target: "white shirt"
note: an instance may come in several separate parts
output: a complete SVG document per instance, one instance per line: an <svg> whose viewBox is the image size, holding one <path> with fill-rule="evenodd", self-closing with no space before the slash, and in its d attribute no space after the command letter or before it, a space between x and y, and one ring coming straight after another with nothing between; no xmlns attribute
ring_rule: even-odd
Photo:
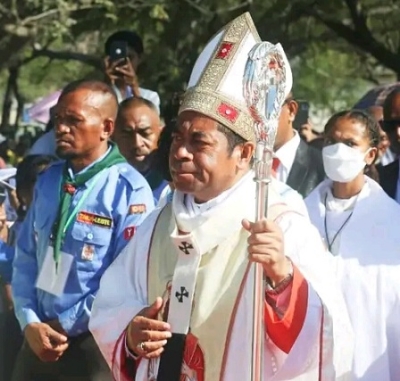
<svg viewBox="0 0 400 381"><path fill-rule="evenodd" d="M276 174L276 178L280 181L286 183L288 179L289 174L294 162L296 153L301 141L298 133L294 129L294 136L286 143L278 149L275 153L275 157L279 159L280 163L277 169Z"/></svg>
<svg viewBox="0 0 400 381"><path fill-rule="evenodd" d="M328 247L331 246L331 253L334 255L339 255L341 233L346 227L346 225L349 221L353 212L358 196L359 195L354 196L349 199L339 199L334 197L330 188L328 188L325 201L326 212L325 219L326 228L324 238Z"/></svg>
<svg viewBox="0 0 400 381"><path fill-rule="evenodd" d="M304 201L302 196L296 191L286 184L275 179L273 179L273 185L275 189L290 208L292 210L302 215L307 218L309 218L307 209ZM164 207L166 204L172 201L172 196L173 192L168 185L161 194L157 207L160 208Z"/></svg>
<svg viewBox="0 0 400 381"><path fill-rule="evenodd" d="M144 98L153 103L156 107L159 113L160 113L160 98L157 92L147 89L139 87L140 94L142 98ZM124 100L119 90L116 86L112 86L117 96L119 104L120 103ZM134 96L130 87L126 87L126 95L125 99L132 97Z"/></svg>
<svg viewBox="0 0 400 381"><path fill-rule="evenodd" d="M152 102L157 108L160 113L160 98L157 92L147 89L143 88L139 88L141 96L146 99Z"/></svg>

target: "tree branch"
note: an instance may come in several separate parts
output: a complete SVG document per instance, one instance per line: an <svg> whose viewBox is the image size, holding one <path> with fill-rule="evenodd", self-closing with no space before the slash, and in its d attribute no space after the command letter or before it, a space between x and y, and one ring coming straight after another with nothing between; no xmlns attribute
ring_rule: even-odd
<svg viewBox="0 0 400 381"><path fill-rule="evenodd" d="M309 13L312 16L332 30L334 33L350 43L364 51L370 53L379 62L397 73L400 71L400 56L399 56L388 49L373 37L369 29L368 28L361 30L360 29L356 30L349 27L340 22L332 20L323 16L318 12L314 10Z"/></svg>
<svg viewBox="0 0 400 381"><path fill-rule="evenodd" d="M36 49L34 48L31 56L24 60L25 64L29 62L38 57L46 57L52 60L72 60L81 62L91 66L99 70L102 66L102 62L98 57L77 52L61 51L55 51L44 48L42 49Z"/></svg>
<svg viewBox="0 0 400 381"><path fill-rule="evenodd" d="M350 15L354 25L355 29L361 33L372 37L372 34L370 30L367 25L367 22L365 14L363 13L361 9L361 4L357 1L359 0L344 0L349 10Z"/></svg>
<svg viewBox="0 0 400 381"><path fill-rule="evenodd" d="M217 14L220 14L233 12L251 5L251 0L248 0L244 2L230 7L218 9L216 11Z"/></svg>
<svg viewBox="0 0 400 381"><path fill-rule="evenodd" d="M23 20L21 21L20 25L22 25L23 26L28 24L37 22L48 17L57 15L60 11L59 9L52 9L45 12L31 16L27 17Z"/></svg>
<svg viewBox="0 0 400 381"><path fill-rule="evenodd" d="M191 0L184 0L187 4L201 13L201 14L209 16L212 12L208 9L204 8L197 4L196 3L195 1Z"/></svg>

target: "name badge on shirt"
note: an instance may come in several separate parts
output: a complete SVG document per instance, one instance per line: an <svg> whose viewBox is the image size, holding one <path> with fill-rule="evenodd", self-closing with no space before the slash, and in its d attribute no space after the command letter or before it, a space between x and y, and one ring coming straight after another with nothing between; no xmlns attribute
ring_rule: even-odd
<svg viewBox="0 0 400 381"><path fill-rule="evenodd" d="M36 282L36 287L44 291L54 295L58 297L62 295L64 291L70 270L74 259L72 255L62 252L61 251L60 260L58 264L58 268L56 271L56 264L54 258L54 249L51 245L48 248Z"/></svg>
<svg viewBox="0 0 400 381"><path fill-rule="evenodd" d="M92 213L82 211L78 213L76 220L79 222L91 225L95 225L103 227L110 229L112 226L112 219L108 217L94 214Z"/></svg>

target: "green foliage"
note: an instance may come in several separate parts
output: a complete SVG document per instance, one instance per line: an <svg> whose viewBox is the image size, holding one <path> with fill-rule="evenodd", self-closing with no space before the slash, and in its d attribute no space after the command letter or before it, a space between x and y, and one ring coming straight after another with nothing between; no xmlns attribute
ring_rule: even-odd
<svg viewBox="0 0 400 381"><path fill-rule="evenodd" d="M358 62L358 57L353 54L339 52L325 47L318 44L313 44L299 57L292 62L292 67L294 78L294 95L301 99L305 99L311 102L315 108L328 108L332 113L341 109L353 106L366 90L372 85L359 76L359 72L362 62Z"/></svg>
<svg viewBox="0 0 400 381"><path fill-rule="evenodd" d="M21 65L19 81L20 91L27 102L61 87L69 81L89 74L101 76L98 68L103 52L103 42L109 34L119 29L135 30L142 35L145 43L145 59L139 74L143 86L158 90L165 106L173 93L184 89L197 56L208 39L227 22L244 11L250 11L262 38L274 42L281 42L292 61L294 76L294 91L296 96L310 100L316 107L334 110L352 105L372 83L391 80L400 74L400 30L398 26L400 11L399 0L222 0L43 0L2 0L0 7L0 89L4 91L8 75L7 68ZM56 59L48 51L59 51L98 56L98 60L83 60L82 56L70 54L71 60L65 60L67 54L57 55L64 60Z"/></svg>

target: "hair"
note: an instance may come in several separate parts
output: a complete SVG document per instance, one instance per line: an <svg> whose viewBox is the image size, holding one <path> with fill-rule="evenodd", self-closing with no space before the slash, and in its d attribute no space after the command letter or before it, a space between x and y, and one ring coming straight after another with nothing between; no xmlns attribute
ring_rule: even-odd
<svg viewBox="0 0 400 381"><path fill-rule="evenodd" d="M158 114L159 114L159 112L156 106L150 101L145 98L139 97L132 97L126 99L120 103L118 113L120 113L131 107L135 105L142 105L146 106Z"/></svg>
<svg viewBox="0 0 400 381"><path fill-rule="evenodd" d="M81 79L72 82L66 85L63 90L59 98L60 99L65 96L71 93L81 89L91 90L91 91L100 93L110 96L114 100L116 105L118 106L118 99L116 94L112 87L106 83L98 80L93 80Z"/></svg>
<svg viewBox="0 0 400 381"><path fill-rule="evenodd" d="M337 121L343 118L348 119L354 120L364 125L369 139L370 147L377 148L380 142L380 131L378 123L370 114L362 110L353 109L355 110L347 110L339 112L333 115L328 121L325 126L325 135L329 132L332 127L337 123Z"/></svg>
<svg viewBox="0 0 400 381"><path fill-rule="evenodd" d="M226 137L228 144L228 152L231 156L233 152L235 148L236 147L244 144L248 141L230 129L223 125L219 123L218 122L217 129L218 131L222 133ZM254 155L249 162L250 167L252 167L254 162Z"/></svg>
<svg viewBox="0 0 400 381"><path fill-rule="evenodd" d="M396 87L388 94L383 103L383 110L384 118L388 116L391 112L392 105L394 100L397 96L400 96L400 88L398 87Z"/></svg>
<svg viewBox="0 0 400 381"><path fill-rule="evenodd" d="M112 43L119 41L126 42L127 45L132 49L139 55L143 55L144 49L143 42L141 38L136 32L123 30L125 31L118 31L109 36L104 45L105 54L109 56L110 52Z"/></svg>
<svg viewBox="0 0 400 381"><path fill-rule="evenodd" d="M230 129L219 123L217 127L218 131L224 134L228 142L228 150L229 154L233 153L235 147L245 144L247 141L239 135Z"/></svg>
<svg viewBox="0 0 400 381"><path fill-rule="evenodd" d="M357 121L365 126L365 129L369 139L369 143L371 148L377 148L380 142L380 129L378 123L373 116L366 112L362 110L353 109L355 110L348 110L336 113L330 118L325 127L325 134L327 134L330 130L336 123L340 119L344 118L353 120ZM367 165L364 170L364 174L377 181L379 181L378 173L375 166L373 161L372 165ZM375 160L378 159L376 155Z"/></svg>

